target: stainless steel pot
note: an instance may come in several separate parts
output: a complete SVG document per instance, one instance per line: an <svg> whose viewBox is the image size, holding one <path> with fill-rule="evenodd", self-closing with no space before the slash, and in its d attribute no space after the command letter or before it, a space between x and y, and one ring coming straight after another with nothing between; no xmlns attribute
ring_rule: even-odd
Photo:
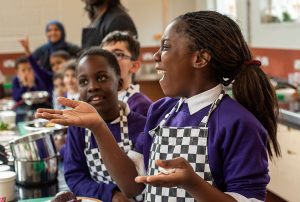
<svg viewBox="0 0 300 202"><path fill-rule="evenodd" d="M56 156L57 154L52 134L53 134L53 131L49 130L44 130L32 133L14 140L10 142L10 145L13 156L16 160L29 161L38 161Z"/></svg>
<svg viewBox="0 0 300 202"><path fill-rule="evenodd" d="M17 183L25 185L29 185L49 183L54 181L57 179L58 171L58 159L53 138L53 131L49 130L45 130L28 134L28 135L19 138L10 142L10 145L14 159L15 169L17 176Z"/></svg>
<svg viewBox="0 0 300 202"><path fill-rule="evenodd" d="M15 169L17 176L17 183L20 184L29 185L40 184L44 184L56 181L57 180L58 172L58 160L56 156L54 156L54 157L38 161L27 161L15 160Z"/></svg>

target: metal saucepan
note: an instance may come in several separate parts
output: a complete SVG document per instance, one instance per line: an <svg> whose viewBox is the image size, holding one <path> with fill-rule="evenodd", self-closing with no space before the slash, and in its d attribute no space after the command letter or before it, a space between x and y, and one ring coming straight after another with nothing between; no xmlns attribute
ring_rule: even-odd
<svg viewBox="0 0 300 202"><path fill-rule="evenodd" d="M31 92L27 92L22 95L22 98L27 105L40 104L46 102L47 102L47 101L49 97L49 93L46 91L29 91Z"/></svg>
<svg viewBox="0 0 300 202"><path fill-rule="evenodd" d="M42 131L34 132L22 137L16 139L10 142L10 145L13 156L16 160L23 160L33 161L37 160L38 161L56 156L57 154L53 138L53 131L49 130L44 130Z"/></svg>
<svg viewBox="0 0 300 202"><path fill-rule="evenodd" d="M58 159L56 150L53 138L53 131L49 130L45 130L36 132L27 135L14 140L10 142L11 151L14 158L15 168L17 175L17 182L20 184L30 185L33 184L39 184L52 182L56 180L58 172Z"/></svg>
<svg viewBox="0 0 300 202"><path fill-rule="evenodd" d="M15 169L17 176L17 183L23 185L48 184L57 180L58 172L58 159L55 155L54 157L49 158L38 161L29 161L15 160Z"/></svg>

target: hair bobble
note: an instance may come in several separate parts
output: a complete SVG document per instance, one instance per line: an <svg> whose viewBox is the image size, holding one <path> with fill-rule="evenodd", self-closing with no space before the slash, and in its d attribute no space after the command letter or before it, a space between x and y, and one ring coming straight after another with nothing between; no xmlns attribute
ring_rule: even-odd
<svg viewBox="0 0 300 202"><path fill-rule="evenodd" d="M252 60L248 61L245 61L244 64L247 65L252 65L261 66L261 62L258 60Z"/></svg>

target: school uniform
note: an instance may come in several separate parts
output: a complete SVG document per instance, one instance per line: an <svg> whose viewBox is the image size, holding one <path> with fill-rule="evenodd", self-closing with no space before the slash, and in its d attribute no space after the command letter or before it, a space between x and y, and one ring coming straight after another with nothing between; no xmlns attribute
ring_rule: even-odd
<svg viewBox="0 0 300 202"><path fill-rule="evenodd" d="M37 76L35 76L34 86L30 88L28 87L23 86L18 77L17 76L13 78L12 85L12 96L15 101L18 102L22 100L22 96L25 92L34 91L48 91L49 95L51 95L51 88L50 88L46 86L45 85L41 78ZM50 97L49 101L51 99Z"/></svg>
<svg viewBox="0 0 300 202"><path fill-rule="evenodd" d="M68 130L67 142L65 148L64 162L65 178L68 185L72 192L79 196L83 196L97 198L103 201L112 201L112 191L118 188L109 175L103 162L94 136L89 130L82 128L71 126ZM126 110L120 110L120 117L112 122L107 124L117 142L122 150L126 152L132 150L136 142L138 135L143 131L146 119L139 114L130 111L129 107L127 106Z"/></svg>
<svg viewBox="0 0 300 202"><path fill-rule="evenodd" d="M270 179L268 173L268 158L266 150L267 138L267 132L258 120L248 111L241 105L227 95L223 95L221 84L209 90L188 99L182 99L164 98L158 101L151 106L148 113L148 117L144 135L139 137L135 149L144 159L145 168L148 175L156 175L159 171L153 160L160 159L165 160L181 156L190 162L191 165L198 175L208 182L216 187L220 190L229 194L240 201L264 201L266 194L266 187ZM147 184L145 199L147 201L194 201L184 189L176 188L154 187Z"/></svg>
<svg viewBox="0 0 300 202"><path fill-rule="evenodd" d="M135 85L131 84L129 88L125 91L123 91L119 92L118 97L118 99L128 104L131 110L135 112L144 115L142 116L147 116L147 113L149 108L152 103L152 101L145 95L140 92L140 90L139 85Z"/></svg>

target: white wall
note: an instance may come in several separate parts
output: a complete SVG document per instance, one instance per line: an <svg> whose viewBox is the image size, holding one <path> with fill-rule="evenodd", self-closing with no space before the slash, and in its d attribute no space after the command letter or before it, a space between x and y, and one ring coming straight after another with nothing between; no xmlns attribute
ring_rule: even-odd
<svg viewBox="0 0 300 202"><path fill-rule="evenodd" d="M32 49L46 42L45 31L45 26L48 21L55 19L62 21L65 26L67 34L67 40L79 45L81 44L81 29L89 23L89 21L83 9L83 4L81 0L0 0L0 53L20 52L22 50L17 41L26 35L29 35ZM213 9L213 2L216 0L122 0L136 24L142 46L155 46L159 45L159 41L154 40L153 36L156 34L162 34L166 24L179 15L189 11L193 11L203 9ZM289 48L300 49L300 40L297 40L300 33L300 24L260 24L260 9L259 4L261 0L236 0L238 11L238 22L246 39L251 39L250 45L254 47L281 48ZM251 17L250 28L251 28L250 35L248 35L247 16L247 1L251 3L250 13ZM167 13L163 13L163 1L168 2L168 8Z"/></svg>
<svg viewBox="0 0 300 202"><path fill-rule="evenodd" d="M0 0L0 53L21 52L22 50L17 41L27 35L30 37L30 42L32 49L36 48L37 46L47 42L45 35L45 25L51 20L55 19L64 23L67 35L67 41L71 41L76 44L80 45L81 35L81 28L88 24L88 18L84 15L83 6L84 6L81 0Z"/></svg>
<svg viewBox="0 0 300 202"><path fill-rule="evenodd" d="M89 23L88 18L83 9L84 5L81 0L0 0L0 25L1 29L0 34L0 53L21 52L22 50L18 42L18 40L26 35L29 35L32 49L46 42L45 31L45 26L48 21L56 19L64 23L67 35L67 40L76 44L81 45L81 29ZM174 18L179 15L189 11L194 11L196 8L196 0L165 0L168 4L167 19L163 18L163 5L162 0L122 0L122 2L128 10L134 21L137 27L140 41L142 46L157 46L161 42L154 40L154 34L162 34L165 25Z"/></svg>
<svg viewBox="0 0 300 202"><path fill-rule="evenodd" d="M161 44L159 41L155 41L153 37L156 34L162 34L166 25L173 19L178 16L187 12L196 10L196 0L164 0L168 3L167 9L168 7L167 14L167 19L164 19L163 6L163 0L122 0L125 6L129 11L130 16L132 17L137 27L139 35L139 39L142 46L153 46Z"/></svg>

